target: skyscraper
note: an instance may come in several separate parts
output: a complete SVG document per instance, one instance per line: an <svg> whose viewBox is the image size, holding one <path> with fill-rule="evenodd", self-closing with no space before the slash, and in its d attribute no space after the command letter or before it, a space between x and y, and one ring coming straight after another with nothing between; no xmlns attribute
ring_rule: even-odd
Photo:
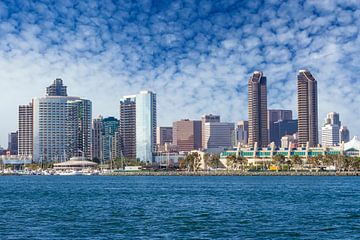
<svg viewBox="0 0 360 240"><path fill-rule="evenodd" d="M120 103L120 136L122 143L122 148L123 156L128 159L136 159L136 95L131 96L124 96Z"/></svg>
<svg viewBox="0 0 360 240"><path fill-rule="evenodd" d="M322 129L322 145L325 146L334 146L339 144L340 142L340 130L341 124L339 114L335 112L329 112L326 117Z"/></svg>
<svg viewBox="0 0 360 240"><path fill-rule="evenodd" d="M261 71L255 71L248 81L248 105L249 127L249 132L248 145L253 146L257 142L259 147L260 146L264 147L268 145L267 114L267 95L266 78Z"/></svg>
<svg viewBox="0 0 360 240"><path fill-rule="evenodd" d="M173 139L173 128L171 127L157 127L157 137L156 144L161 146L165 144L166 143L172 143Z"/></svg>
<svg viewBox="0 0 360 240"><path fill-rule="evenodd" d="M297 76L297 84L298 106L298 129L299 145L305 145L308 141L310 147L315 147L318 143L318 114L317 91L317 82L310 72L307 70L300 70Z"/></svg>
<svg viewBox="0 0 360 240"><path fill-rule="evenodd" d="M204 129L205 127L205 123L210 122L220 122L220 117L219 115L207 114L209 115L204 115L201 117L202 127L202 146L200 147L205 148L206 148L207 142L206 142Z"/></svg>
<svg viewBox="0 0 360 240"><path fill-rule="evenodd" d="M63 85L63 83L62 79L58 78L55 80L54 80L53 84L52 84L48 87L46 89L47 96L67 96L67 87Z"/></svg>
<svg viewBox="0 0 360 240"><path fill-rule="evenodd" d="M9 151L11 155L17 155L18 153L18 131L14 132L9 133L8 138L8 151Z"/></svg>
<svg viewBox="0 0 360 240"><path fill-rule="evenodd" d="M201 148L201 121L191 121L188 119L182 119L184 120L177 121L173 123L173 144L177 146L179 151L183 151L187 152Z"/></svg>
<svg viewBox="0 0 360 240"><path fill-rule="evenodd" d="M92 159L96 159L101 160L102 158L102 144L103 126L103 117L101 116L99 116L93 120L92 127Z"/></svg>
<svg viewBox="0 0 360 240"><path fill-rule="evenodd" d="M340 139L340 143L344 142L345 143L350 141L350 134L349 129L345 126L341 126L339 135Z"/></svg>
<svg viewBox="0 0 360 240"><path fill-rule="evenodd" d="M92 112L91 101L77 97L60 96L56 96L51 93L49 96L36 98L33 99L33 160L36 162L44 162L63 161L75 156L83 156L86 158L91 158L91 126ZM64 94L63 91L59 93Z"/></svg>
<svg viewBox="0 0 360 240"><path fill-rule="evenodd" d="M202 131L204 133L204 137L203 141L205 144L202 148L209 149L219 148L232 147L233 145L233 141L234 125L233 123L213 122L206 122Z"/></svg>
<svg viewBox="0 0 360 240"><path fill-rule="evenodd" d="M18 154L22 156L28 156L33 154L33 107L32 103L31 103L27 105L23 105L19 106L18 117L18 129L19 127L18 134Z"/></svg>
<svg viewBox="0 0 360 240"><path fill-rule="evenodd" d="M267 121L268 126L269 140L270 143L273 142L280 144L281 136L278 135L278 132L275 132L274 125L275 122L282 120L292 120L292 112L291 110L275 109L269 109L268 112L268 123Z"/></svg>
<svg viewBox="0 0 360 240"><path fill-rule="evenodd" d="M116 146L116 140L117 134L119 127L119 120L113 117L107 117L102 120L102 124L103 130L101 144L102 142L102 158L101 160L106 162L115 159L117 156L117 151L113 151ZM115 156L112 154L116 154Z"/></svg>
<svg viewBox="0 0 360 240"><path fill-rule="evenodd" d="M298 121L296 120L278 120L272 124L273 139L275 139L271 142L274 142L277 147L280 147L281 145L281 138L287 135L292 135L296 133L297 131L298 125Z"/></svg>
<svg viewBox="0 0 360 240"><path fill-rule="evenodd" d="M156 149L156 133L157 121L156 98L156 94L150 91L142 91L136 95L136 158L143 162L151 163L153 160L153 153Z"/></svg>
<svg viewBox="0 0 360 240"><path fill-rule="evenodd" d="M238 122L236 130L237 144L241 143L239 144L242 146L244 146L248 144L248 136L249 126L248 121L246 121L242 120Z"/></svg>

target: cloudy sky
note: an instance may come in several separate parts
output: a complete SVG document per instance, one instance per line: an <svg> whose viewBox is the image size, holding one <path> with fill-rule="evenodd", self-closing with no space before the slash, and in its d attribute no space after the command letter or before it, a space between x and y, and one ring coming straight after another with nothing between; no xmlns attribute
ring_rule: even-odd
<svg viewBox="0 0 360 240"><path fill-rule="evenodd" d="M0 128L0 144L6 146L7 133L17 129L17 105L30 103L32 97L45 95L45 87L56 78L62 78L67 86L69 94L92 99L94 116L100 114L118 116L119 101L122 96L132 94L145 89L157 92L159 125L169 125L175 120L183 118L197 119L204 113L220 114L223 120L234 122L240 119L247 119L247 80L253 70L262 70L268 79L268 108L282 108L296 110L296 76L299 69L308 68L318 81L319 103L319 124L323 122L326 112L339 111L342 122L349 127L352 135L360 133L360 115L358 98L360 93L360 40L359 36L360 16L360 0L316 0L288 1L276 0L258 1L254 0L244 1L221 0L207 1L135 1L78 1L13 1L1 0L0 5L0 106L2 114Z"/></svg>

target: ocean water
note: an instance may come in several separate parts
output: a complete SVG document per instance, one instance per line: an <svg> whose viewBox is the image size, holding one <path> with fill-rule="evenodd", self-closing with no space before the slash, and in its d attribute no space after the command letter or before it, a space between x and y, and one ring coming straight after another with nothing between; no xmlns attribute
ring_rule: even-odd
<svg viewBox="0 0 360 240"><path fill-rule="evenodd" d="M360 239L360 177L131 177L73 176L26 176L20 177L13 176L9 177L0 177L0 239Z"/></svg>

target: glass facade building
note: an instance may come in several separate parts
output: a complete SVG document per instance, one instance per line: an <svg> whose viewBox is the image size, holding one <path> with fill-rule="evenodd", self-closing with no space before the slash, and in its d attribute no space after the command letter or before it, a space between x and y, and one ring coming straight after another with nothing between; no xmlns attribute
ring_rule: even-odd
<svg viewBox="0 0 360 240"><path fill-rule="evenodd" d="M153 153L156 149L156 132L157 122L156 99L156 94L150 91L142 91L136 95L136 158L143 162L153 162Z"/></svg>

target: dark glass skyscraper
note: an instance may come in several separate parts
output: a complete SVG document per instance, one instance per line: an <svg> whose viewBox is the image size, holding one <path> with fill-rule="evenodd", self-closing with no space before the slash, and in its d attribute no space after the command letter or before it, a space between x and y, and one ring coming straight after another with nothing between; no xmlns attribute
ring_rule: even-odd
<svg viewBox="0 0 360 240"><path fill-rule="evenodd" d="M298 105L298 129L299 145L305 145L308 141L310 147L315 147L318 143L318 114L317 91L317 82L310 72L307 70L300 70L297 76L297 83Z"/></svg>
<svg viewBox="0 0 360 240"><path fill-rule="evenodd" d="M267 112L267 93L266 78L261 71L255 71L248 81L248 116L249 126L248 145L253 146L257 142L259 147L264 147L268 145Z"/></svg>

